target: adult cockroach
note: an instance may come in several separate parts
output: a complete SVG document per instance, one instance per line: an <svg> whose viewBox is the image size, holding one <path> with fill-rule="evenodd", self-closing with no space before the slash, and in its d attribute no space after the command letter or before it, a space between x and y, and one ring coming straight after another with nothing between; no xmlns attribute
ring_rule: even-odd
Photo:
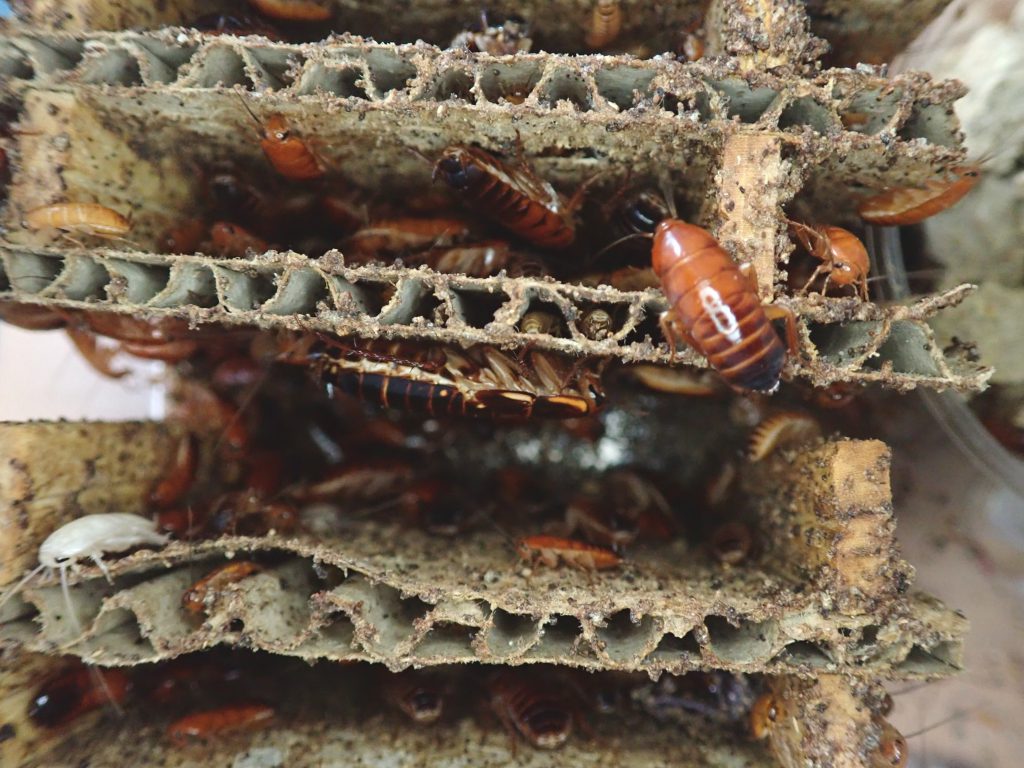
<svg viewBox="0 0 1024 768"><path fill-rule="evenodd" d="M248 0L249 4L258 12L273 19L292 22L316 22L329 20L333 14L331 8L323 3L312 0Z"/></svg>
<svg viewBox="0 0 1024 768"><path fill-rule="evenodd" d="M273 114L262 121L252 110L243 97L238 95L245 110L258 125L262 134L260 145L271 166L283 177L300 181L321 178L325 172L323 165L304 140L293 135L286 118L280 114Z"/></svg>
<svg viewBox="0 0 1024 768"><path fill-rule="evenodd" d="M193 741L201 741L219 737L225 734L264 727L276 714L274 709L268 705L252 703L248 704L235 704L192 713L173 722L167 729L167 736L178 745L185 746Z"/></svg>
<svg viewBox="0 0 1024 768"><path fill-rule="evenodd" d="M559 249L572 245L576 236L573 214L581 198L583 187L571 201L565 202L549 183L539 178L524 164L514 167L505 164L483 150L461 146L453 146L444 150L434 167L433 178L441 177L448 185L461 194L467 205L524 240L542 248Z"/></svg>
<svg viewBox="0 0 1024 768"><path fill-rule="evenodd" d="M554 569L560 564L586 571L603 570L619 567L623 559L613 551L577 540L547 535L531 535L517 541L517 551L521 558L534 564L541 564Z"/></svg>
<svg viewBox="0 0 1024 768"><path fill-rule="evenodd" d="M481 11L480 27L479 31L471 29L460 33L450 43L449 48L455 49L464 48L470 51L485 53L497 56L529 52L532 45L528 21L519 17L510 16L502 24L495 26L489 22L486 11Z"/></svg>
<svg viewBox="0 0 1024 768"><path fill-rule="evenodd" d="M858 207L858 213L864 221L875 225L896 226L916 224L952 206L972 190L980 178L980 168L976 165L956 167L950 171L952 181L948 176L930 180L920 187L903 187L891 189L863 200Z"/></svg>
<svg viewBox="0 0 1024 768"><path fill-rule="evenodd" d="M203 615L208 609L210 600L221 590L228 585L236 583L263 570L261 566L249 561L232 561L219 566L193 584L183 595L181 601L182 607L192 618L201 619Z"/></svg>
<svg viewBox="0 0 1024 768"><path fill-rule="evenodd" d="M127 673L120 669L101 669L78 665L62 671L45 680L35 692L29 704L28 717L37 725L50 729L65 728L79 717L109 703L116 707L123 704L132 691L132 681Z"/></svg>
<svg viewBox="0 0 1024 768"><path fill-rule="evenodd" d="M534 747L540 749L555 749L562 746L569 738L579 717L577 707L556 686L543 684L535 676L519 672L503 671L493 677L488 687L491 707L511 735L517 733Z"/></svg>
<svg viewBox="0 0 1024 768"><path fill-rule="evenodd" d="M244 258L251 255L264 253L270 249L270 245L265 241L239 225L223 221L218 221L211 226L210 237L215 254L225 258Z"/></svg>
<svg viewBox="0 0 1024 768"><path fill-rule="evenodd" d="M623 16L620 0L595 0L584 41L588 48L595 50L603 48L615 41L621 32Z"/></svg>
<svg viewBox="0 0 1024 768"><path fill-rule="evenodd" d="M797 446L821 436L821 428L818 422L809 415L792 411L785 411L771 416L757 425L751 434L748 442L747 455L750 462L761 461L782 446Z"/></svg>
<svg viewBox="0 0 1024 768"><path fill-rule="evenodd" d="M787 351L772 326L769 318L784 317L787 322L787 339L790 352L795 354L798 344L794 315L788 310L772 305L761 305L752 271L739 266L706 230L677 219L668 219L657 225L652 252L652 263L671 307L661 320L665 336L674 352L676 339L681 339L705 356L710 364L725 380L738 389L772 393L778 388Z"/></svg>
<svg viewBox="0 0 1024 768"><path fill-rule="evenodd" d="M238 408L225 398L220 396L209 387L196 381L183 380L177 383L171 417L197 434L216 432L218 436L216 448L221 457L229 461L239 461L246 457L250 444L249 429Z"/></svg>
<svg viewBox="0 0 1024 768"><path fill-rule="evenodd" d="M24 226L30 230L55 229L65 233L108 238L115 238L125 235L130 231L131 225L128 219L113 209L94 203L55 203L34 208L26 212L23 219Z"/></svg>
<svg viewBox="0 0 1024 768"><path fill-rule="evenodd" d="M816 269L804 286L803 291L807 291L812 283L822 274L826 276L821 292L823 296L826 292L830 281L840 286L854 285L864 302L868 300L867 277L870 267L870 258L862 241L850 231L839 227L829 226L813 226L793 221L788 221L790 230L809 254L822 262Z"/></svg>

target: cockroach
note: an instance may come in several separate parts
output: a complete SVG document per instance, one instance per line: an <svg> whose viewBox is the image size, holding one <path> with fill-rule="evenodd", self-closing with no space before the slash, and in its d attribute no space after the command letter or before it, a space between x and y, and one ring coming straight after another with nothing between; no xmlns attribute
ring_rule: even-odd
<svg viewBox="0 0 1024 768"><path fill-rule="evenodd" d="M295 22L317 22L330 20L332 13L332 9L323 3L312 0L248 0L249 4L258 12L268 17L282 21Z"/></svg>
<svg viewBox="0 0 1024 768"><path fill-rule="evenodd" d="M517 551L521 558L532 563L554 568L562 564L585 571L602 570L618 567L623 559L613 551L577 540L545 535L532 535L520 539L517 544Z"/></svg>
<svg viewBox="0 0 1024 768"><path fill-rule="evenodd" d="M458 218L422 218L409 217L374 222L354 233L346 242L344 249L347 254L359 261L378 259L385 255L392 256L414 251L443 246L449 246L466 239L470 234L470 225L467 220Z"/></svg>
<svg viewBox="0 0 1024 768"><path fill-rule="evenodd" d="M881 716L874 719L880 731L878 747L871 754L871 763L870 768L905 768L909 757L909 751L906 738L893 726Z"/></svg>
<svg viewBox="0 0 1024 768"><path fill-rule="evenodd" d="M285 500L267 500L262 496L248 489L240 491L223 494L215 499L211 505L204 532L207 536L238 535L265 536L273 532L279 535L289 535L297 528L299 519L298 511L293 504Z"/></svg>
<svg viewBox="0 0 1024 768"><path fill-rule="evenodd" d="M566 203L550 184L539 178L525 165L514 167L504 164L492 155L479 149L461 146L452 146L444 150L434 168L433 176L435 180L440 176L450 187L460 193L467 205L524 240L538 247L549 249L561 249L572 245L576 237L573 212L580 198Z"/></svg>
<svg viewBox="0 0 1024 768"><path fill-rule="evenodd" d="M280 225L283 211L280 195L272 195L240 178L232 173L222 172L214 175L207 181L206 188L217 212L217 218L246 222L251 226L256 227L261 234L267 235L276 231Z"/></svg>
<svg viewBox="0 0 1024 768"><path fill-rule="evenodd" d="M747 721L754 698L754 692L748 677L722 672L692 672L682 675L662 675L656 683L648 683L633 695L633 699L658 721L681 721L692 722L695 714L704 718L712 723L724 726L734 726Z"/></svg>
<svg viewBox="0 0 1024 768"><path fill-rule="evenodd" d="M198 461L198 450L195 437L189 433L181 437L169 467L150 492L148 499L150 505L159 509L166 509L174 506L184 497L194 482Z"/></svg>
<svg viewBox="0 0 1024 768"><path fill-rule="evenodd" d="M34 694L29 704L28 717L37 725L48 729L65 728L81 716L108 703L118 706L124 703L132 691L132 680L123 669L101 669L78 665L53 675L41 684Z"/></svg>
<svg viewBox="0 0 1024 768"><path fill-rule="evenodd" d="M271 166L282 176L291 180L304 181L322 177L325 171L320 161L304 140L293 135L286 118L279 114L270 115L265 121L260 119L240 95L241 104L260 128L262 135L260 145Z"/></svg>
<svg viewBox="0 0 1024 768"><path fill-rule="evenodd" d="M785 716L784 706L778 697L771 693L763 693L754 703L750 711L749 724L750 732L752 737L759 740L768 736L770 732Z"/></svg>
<svg viewBox="0 0 1024 768"><path fill-rule="evenodd" d="M240 461L246 456L250 443L249 430L238 408L226 399L220 396L207 386L194 381L182 381L177 383L175 401L170 414L172 419L180 422L196 433L210 433L214 431L218 434L217 449L223 458L229 461Z"/></svg>
<svg viewBox="0 0 1024 768"><path fill-rule="evenodd" d="M207 229L205 221L197 218L188 220L168 230L159 240L159 246L163 252L170 254L192 254L197 252L206 235Z"/></svg>
<svg viewBox="0 0 1024 768"><path fill-rule="evenodd" d="M275 709L265 704L248 703L250 704L235 704L192 713L173 722L167 729L167 737L180 746L185 746L194 741L202 741L220 737L226 734L241 731L251 730L262 727L276 716Z"/></svg>
<svg viewBox="0 0 1024 768"><path fill-rule="evenodd" d="M207 523L206 514L203 509L191 506L181 506L160 510L155 513L154 519L158 532L169 534L182 541L191 541L201 535Z"/></svg>
<svg viewBox="0 0 1024 768"><path fill-rule="evenodd" d="M218 221L211 226L210 233L213 248L216 255L227 258L244 258L251 255L264 253L271 249L268 243L239 225L223 221Z"/></svg>
<svg viewBox="0 0 1024 768"><path fill-rule="evenodd" d="M345 233L352 232L367 223L368 217L368 211L366 203L357 203L348 196L333 194L322 195L318 202L321 210L334 227Z"/></svg>
<svg viewBox="0 0 1024 768"><path fill-rule="evenodd" d="M471 277L487 277L496 275L510 266L514 267L518 260L518 255L513 253L511 246L507 241L491 240L443 248L435 248L403 260L410 266L425 265L438 272L449 274L464 274Z"/></svg>
<svg viewBox="0 0 1024 768"><path fill-rule="evenodd" d="M975 165L952 168L949 175L942 178L929 180L922 187L902 187L891 189L863 200L858 207L858 213L863 220L871 224L887 226L899 226L916 224L951 207L972 190L980 178L980 167Z"/></svg>
<svg viewBox="0 0 1024 768"><path fill-rule="evenodd" d="M208 608L210 600L221 590L228 585L241 581L263 570L261 566L249 561L232 561L219 566L193 584L182 596L181 604L184 611L195 619L201 619Z"/></svg>
<svg viewBox="0 0 1024 768"><path fill-rule="evenodd" d="M712 555L720 562L727 565L736 565L747 559L752 551L754 540L750 528L742 522L734 521L722 525L715 529L711 536L709 544Z"/></svg>
<svg viewBox="0 0 1024 768"><path fill-rule="evenodd" d="M695 371L690 369L672 368L647 364L635 364L626 369L629 374L646 387L659 392L690 397L709 397L721 394L724 389L717 375L709 371Z"/></svg>
<svg viewBox="0 0 1024 768"><path fill-rule="evenodd" d="M561 747L570 737L578 717L577 710L560 689L552 685L542 683L532 675L503 671L494 676L488 687L492 709L512 736L517 733L536 749L555 749Z"/></svg>
<svg viewBox="0 0 1024 768"><path fill-rule="evenodd" d="M611 314L605 309L597 307L585 311L580 319L579 328L583 335L592 340L601 340L610 337L614 332L614 321Z"/></svg>
<svg viewBox="0 0 1024 768"><path fill-rule="evenodd" d="M799 222L789 221L789 228L809 254L822 262L815 270L803 288L804 293L820 275L825 274L825 280L821 292L823 296L826 292L830 281L840 286L854 285L864 302L868 300L867 277L870 266L870 258L862 241L850 231L839 227L829 226L811 226Z"/></svg>
<svg viewBox="0 0 1024 768"><path fill-rule="evenodd" d="M210 653L204 653L180 657L170 662L155 665L149 672L143 672L136 681L136 688L147 701L163 705L180 705L190 699L208 699L211 689L222 695L226 688L236 686L245 679L245 670L237 664Z"/></svg>
<svg viewBox="0 0 1024 768"><path fill-rule="evenodd" d="M189 358L196 352L199 346L197 338L199 334L190 330L187 321L175 317L151 318L113 312L85 311L74 315L75 320L69 323L69 330L76 325L96 334L118 340L122 351L137 357L175 363Z"/></svg>
<svg viewBox="0 0 1024 768"><path fill-rule="evenodd" d="M782 307L761 305L752 271L738 266L706 230L677 219L668 219L657 225L652 253L652 263L671 307L661 318L662 328L671 348L675 350L676 339L681 339L701 353L726 381L738 389L772 393L777 390L786 356L786 350L772 326L769 318L782 316L787 320L787 336L790 352L795 353L798 344L794 315Z"/></svg>
<svg viewBox="0 0 1024 768"><path fill-rule="evenodd" d="M603 48L615 41L620 34L623 20L623 12L621 7L620 0L595 0L584 41L588 48L595 50Z"/></svg>
<svg viewBox="0 0 1024 768"><path fill-rule="evenodd" d="M856 385L845 382L836 382L825 387L814 387L810 393L810 398L814 405L827 409L841 409L850 405L857 397L859 389Z"/></svg>
<svg viewBox="0 0 1024 768"><path fill-rule="evenodd" d="M761 422L752 432L748 442L747 455L750 462L759 462L781 447L800 445L821 436L821 428L817 421L808 415L792 411L785 411L774 415Z"/></svg>
<svg viewBox="0 0 1024 768"><path fill-rule="evenodd" d="M131 227L129 220L113 209L94 203L58 203L36 207L26 212L23 219L24 226L31 230L54 229L69 233L91 236L114 238L127 234Z"/></svg>
<svg viewBox="0 0 1024 768"><path fill-rule="evenodd" d="M285 469L284 457L280 451L269 450L249 451L245 457L246 471L244 483L247 489L256 495L268 499L274 496L281 490Z"/></svg>
<svg viewBox="0 0 1024 768"><path fill-rule="evenodd" d="M218 363L211 375L211 382L216 389L226 391L250 387L261 381L265 371L258 361L247 355L239 354L227 358Z"/></svg>
<svg viewBox="0 0 1024 768"><path fill-rule="evenodd" d="M355 460L331 469L320 479L290 491L288 495L302 503L333 501L357 508L363 504L374 502L402 493L415 479L415 471L411 463L394 458Z"/></svg>
<svg viewBox="0 0 1024 768"><path fill-rule="evenodd" d="M579 532L591 542L617 550L634 543L639 533L635 520L617 513L616 509L589 494L578 494L567 505L565 515L566 528L571 532Z"/></svg>
<svg viewBox="0 0 1024 768"><path fill-rule="evenodd" d="M522 317L519 323L519 329L522 333L531 334L549 334L556 330L561 322L561 317L542 310L531 310Z"/></svg>
<svg viewBox="0 0 1024 768"><path fill-rule="evenodd" d="M7 323L27 330L40 331L60 329L66 325L66 316L47 307L5 301L0 303L0 319Z"/></svg>
<svg viewBox="0 0 1024 768"><path fill-rule="evenodd" d="M704 57L706 45L703 35L694 31L685 33L681 49L684 56L689 62L696 62Z"/></svg>
<svg viewBox="0 0 1024 768"><path fill-rule="evenodd" d="M406 670L395 674L388 674L384 685L386 698L417 725L430 725L441 719L444 714L445 706L448 695L447 685L436 675L421 671Z"/></svg>
<svg viewBox="0 0 1024 768"><path fill-rule="evenodd" d="M500 25L494 26L489 22L486 11L482 11L479 31L470 29L460 33L450 43L449 48L454 49L464 48L470 51L484 53L497 56L529 52L532 45L528 21L519 17L510 16Z"/></svg>
<svg viewBox="0 0 1024 768"><path fill-rule="evenodd" d="M281 41L281 35L267 23L249 16L243 15L239 16L222 13L210 13L199 17L192 21L188 26L211 35L222 35L245 36L255 35L262 36L270 40Z"/></svg>
<svg viewBox="0 0 1024 768"><path fill-rule="evenodd" d="M610 272L589 274L579 281L584 285L596 286L607 285L621 291L642 291L650 289L661 289L661 284L654 270L649 268L625 267Z"/></svg>

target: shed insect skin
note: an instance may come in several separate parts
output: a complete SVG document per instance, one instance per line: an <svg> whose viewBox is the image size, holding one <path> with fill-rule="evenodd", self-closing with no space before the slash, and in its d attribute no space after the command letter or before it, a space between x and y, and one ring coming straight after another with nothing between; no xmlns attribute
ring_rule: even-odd
<svg viewBox="0 0 1024 768"><path fill-rule="evenodd" d="M588 48L595 50L602 49L616 40L620 36L623 19L623 12L619 0L595 0L584 41Z"/></svg>
<svg viewBox="0 0 1024 768"><path fill-rule="evenodd" d="M818 422L809 415L794 411L785 411L769 417L756 426L749 438L747 452L748 460L753 463L762 461L782 446L794 446L813 440L821 435L821 428Z"/></svg>
<svg viewBox="0 0 1024 768"><path fill-rule="evenodd" d="M47 678L35 692L29 705L28 716L35 724L49 729L64 728L83 715L110 703L116 706L123 704L130 694L133 687L131 679L125 671L120 669L100 669L78 665Z"/></svg>
<svg viewBox="0 0 1024 768"><path fill-rule="evenodd" d="M971 191L980 179L980 167L976 165L959 166L951 170L952 180L946 177L930 180L920 187L903 187L891 189L863 200L858 207L858 213L863 220L872 224L886 226L898 226L916 224L951 207Z"/></svg>
<svg viewBox="0 0 1024 768"><path fill-rule="evenodd" d="M207 602L211 596L229 584L236 583L263 570L261 566L249 561L232 561L219 566L193 584L182 596L181 604L184 611L193 619L201 619L208 608Z"/></svg>
<svg viewBox="0 0 1024 768"><path fill-rule="evenodd" d="M558 688L542 684L532 676L505 670L497 674L491 681L488 687L491 707L511 736L517 733L535 748L548 750L562 747L572 734L574 725L579 717L577 709Z"/></svg>
<svg viewBox="0 0 1024 768"><path fill-rule="evenodd" d="M517 541L517 552L522 559L534 564L540 564L554 569L561 564L584 571L606 570L618 567L622 562L622 558L613 551L577 540L547 535L531 535Z"/></svg>
<svg viewBox="0 0 1024 768"><path fill-rule="evenodd" d="M33 208L25 213L23 218L24 226L31 230L56 229L67 233L105 237L116 237L125 235L130 231L131 225L128 219L113 209L94 203L56 203Z"/></svg>
<svg viewBox="0 0 1024 768"><path fill-rule="evenodd" d="M862 241L850 231L839 227L821 225L813 226L793 221L788 221L790 230L809 254L822 262L816 269L802 289L806 293L812 283L822 274L826 275L821 291L822 295L826 293L830 281L839 286L854 285L862 300L868 301L867 277L870 267L870 258Z"/></svg>
<svg viewBox="0 0 1024 768"><path fill-rule="evenodd" d="M773 305L761 305L752 271L741 269L706 230L677 219L667 219L657 225L652 252L652 264L671 308L661 318L662 331L674 353L677 339L681 339L702 354L727 382L736 388L771 394L778 389L787 351L769 321L772 316L783 316L787 322L787 339L790 352L795 353L797 346L795 319L790 311Z"/></svg>
<svg viewBox="0 0 1024 768"><path fill-rule="evenodd" d="M262 135L260 145L271 166L282 176L291 180L304 181L320 178L325 174L325 169L305 141L293 135L286 118L280 114L273 114L262 121L253 111L243 97L239 95L242 106L259 127Z"/></svg>
<svg viewBox="0 0 1024 768"><path fill-rule="evenodd" d="M444 150L434 167L433 176L435 180L440 176L448 185L461 194L467 205L524 240L540 248L551 249L566 249L575 242L576 236L573 214L579 198L565 203L551 185L537 177L526 166L510 167L482 150L469 147L455 146Z"/></svg>
<svg viewBox="0 0 1024 768"><path fill-rule="evenodd" d="M248 703L250 704L236 704L192 713L173 722L167 729L167 737L178 746L185 746L196 741L204 741L216 738L228 733L255 729L264 725L274 718L276 713L272 707L262 704Z"/></svg>
<svg viewBox="0 0 1024 768"><path fill-rule="evenodd" d="M333 16L331 8L312 0L248 0L249 4L258 12L268 17L282 21L303 22L310 22L327 21Z"/></svg>

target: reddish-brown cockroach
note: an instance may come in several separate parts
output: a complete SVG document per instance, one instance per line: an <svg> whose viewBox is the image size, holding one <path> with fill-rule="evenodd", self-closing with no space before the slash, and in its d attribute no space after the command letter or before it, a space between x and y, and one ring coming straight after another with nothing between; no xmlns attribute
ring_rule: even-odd
<svg viewBox="0 0 1024 768"><path fill-rule="evenodd" d="M750 528L742 522L734 521L722 525L714 530L709 541L709 545L712 555L720 562L727 565L736 565L747 559L753 550L754 539Z"/></svg>
<svg viewBox="0 0 1024 768"><path fill-rule="evenodd" d="M510 16L502 24L495 26L490 24L486 11L481 11L480 30L469 30L459 33L448 46L453 49L465 48L471 51L485 53L497 56L529 52L532 44L528 22L522 18Z"/></svg>
<svg viewBox="0 0 1024 768"><path fill-rule="evenodd" d="M822 262L816 269L803 288L804 293L822 273L826 276L821 292L823 296L826 292L830 281L840 286L854 285L864 301L868 300L867 277L870 267L870 258L864 245L858 237L846 229L832 226L811 226L799 222L788 221L790 230L809 254Z"/></svg>
<svg viewBox="0 0 1024 768"><path fill-rule="evenodd" d="M211 375L211 381L215 388L222 390L229 390L250 387L261 381L266 372L258 361L247 355L234 355L219 362Z"/></svg>
<svg viewBox="0 0 1024 768"><path fill-rule="evenodd" d="M177 504L189 490L194 482L198 459L198 450L194 435L186 434L181 437L178 445L169 467L151 491L148 498L150 505L160 509L167 509Z"/></svg>
<svg viewBox="0 0 1024 768"><path fill-rule="evenodd" d="M29 705L28 716L35 724L47 728L65 728L77 718L108 703L116 707L124 703L132 689L132 682L126 671L119 669L98 669L79 665L60 672L44 681L34 694Z"/></svg>
<svg viewBox="0 0 1024 768"><path fill-rule="evenodd" d="M707 397L722 394L724 389L718 376L712 372L678 368L671 368L646 364L637 364L627 367L627 372L647 388L664 393L692 397Z"/></svg>
<svg viewBox="0 0 1024 768"><path fill-rule="evenodd" d="M271 166L283 177L299 181L315 179L323 176L325 172L323 165L305 141L293 134L286 118L280 114L273 114L262 121L253 111L240 95L241 104L259 127L262 134L260 145Z"/></svg>
<svg viewBox="0 0 1024 768"><path fill-rule="evenodd" d="M762 739L768 736L770 732L785 715L785 711L782 703L778 697L771 693L763 693L755 702L750 711L749 726L751 735L755 739Z"/></svg>
<svg viewBox="0 0 1024 768"><path fill-rule="evenodd" d="M189 506L181 506L157 511L154 516L156 527L159 532L172 535L182 541L189 541L200 536L207 523L205 510Z"/></svg>
<svg viewBox="0 0 1024 768"><path fill-rule="evenodd" d="M952 206L972 190L980 178L980 168L976 164L952 169L948 176L930 180L920 187L903 187L891 189L863 200L858 207L858 213L864 221L875 225L896 226L916 224Z"/></svg>
<svg viewBox="0 0 1024 768"><path fill-rule="evenodd" d="M0 303L0 318L5 322L27 330L39 331L60 329L66 325L66 316L61 313L47 307L5 301Z"/></svg>
<svg viewBox="0 0 1024 768"><path fill-rule="evenodd" d="M882 717L875 717L874 721L880 732L878 746L871 754L871 763L870 768L905 768L909 757L909 751L906 738L893 726Z"/></svg>
<svg viewBox="0 0 1024 768"><path fill-rule="evenodd" d="M292 196L282 201L282 193L273 194L241 179L233 173L220 172L209 178L206 187L216 212L215 218L244 222L264 237L273 237L277 235L284 219L296 213Z"/></svg>
<svg viewBox="0 0 1024 768"><path fill-rule="evenodd" d="M510 273L518 260L518 255L514 254L509 243L501 240L493 240L442 248L437 248L403 259L408 266L425 265L436 271L451 274L463 274L473 277L487 277L495 275L507 268Z"/></svg>
<svg viewBox="0 0 1024 768"><path fill-rule="evenodd" d="M266 500L262 495L246 490L223 494L215 499L211 505L204 530L206 536L239 535L265 536L273 532L279 535L289 535L298 527L298 511L292 503L282 500Z"/></svg>
<svg viewBox="0 0 1024 768"><path fill-rule="evenodd" d="M36 207L26 212L23 219L24 226L30 230L55 229L67 233L110 238L122 236L130 231L131 225L128 219L113 209L94 203L58 203Z"/></svg>
<svg viewBox="0 0 1024 768"><path fill-rule="evenodd" d="M210 388L197 382L184 380L177 383L174 406L171 411L171 418L182 423L194 432L208 434L214 431L218 437L217 449L226 460L237 461L245 457L250 443L249 430L238 409L231 403L218 395Z"/></svg>
<svg viewBox="0 0 1024 768"><path fill-rule="evenodd" d="M182 596L181 604L184 611L195 619L201 619L208 607L209 601L215 597L216 593L228 585L236 583L263 570L258 564L248 561L232 561L219 566L193 584Z"/></svg>
<svg viewBox="0 0 1024 768"><path fill-rule="evenodd" d="M185 746L194 741L201 741L219 737L228 733L249 730L262 727L275 716L275 711L272 707L261 704L235 704L227 706L193 713L176 720L167 728L167 735L172 741L181 746Z"/></svg>
<svg viewBox="0 0 1024 768"><path fill-rule="evenodd" d="M656 227L651 261L671 307L662 318L662 330L674 352L676 339L681 339L705 356L711 366L736 388L773 394L778 387L787 351L772 326L769 318L781 316L787 320L787 337L791 354L797 350L795 318L789 310L772 305L761 305L752 271L741 269L706 230L677 219L667 219Z"/></svg>
<svg viewBox="0 0 1024 768"><path fill-rule="evenodd" d="M210 13L199 17L192 21L188 26L211 35L227 35L240 36L259 35L275 41L281 40L280 34L266 22L244 15L237 16L223 13Z"/></svg>
<svg viewBox="0 0 1024 768"><path fill-rule="evenodd" d="M811 400L816 406L827 409L839 409L848 407L856 398L860 389L855 384L844 382L836 382L825 387L814 387L809 394Z"/></svg>
<svg viewBox="0 0 1024 768"><path fill-rule="evenodd" d="M201 219L195 218L186 221L168 230L159 240L159 247L163 252L171 254L192 254L198 252L200 246L206 236L207 230L206 222Z"/></svg>
<svg viewBox="0 0 1024 768"><path fill-rule="evenodd" d="M577 709L559 688L542 682L534 676L510 671L503 671L494 676L489 685L490 701L493 710L512 737L517 733L537 749L555 749L562 746L569 738L579 717Z"/></svg>
<svg viewBox="0 0 1024 768"><path fill-rule="evenodd" d="M246 672L238 665L208 654L197 654L178 658L173 661L157 665L149 672L144 672L137 684L146 700L159 704L179 704L191 698L207 698L212 689L221 694L226 687L235 685L243 681Z"/></svg>
<svg viewBox="0 0 1024 768"><path fill-rule="evenodd" d="M358 203L352 198L348 196L335 194L326 194L319 199L319 205L321 210L334 227L344 233L353 232L368 223L368 209L366 203Z"/></svg>
<svg viewBox="0 0 1024 768"><path fill-rule="evenodd" d="M444 681L434 674L418 670L408 670L395 674L388 674L384 685L386 698L417 725L427 725L435 723L443 717L449 692Z"/></svg>
<svg viewBox="0 0 1024 768"><path fill-rule="evenodd" d="M556 249L569 247L575 240L574 211L581 199L579 194L566 204L550 184L537 177L524 163L512 168L483 150L469 147L453 146L444 150L434 168L433 178L441 177L452 188L461 194L467 205L519 237L541 248Z"/></svg>
<svg viewBox="0 0 1024 768"><path fill-rule="evenodd" d="M752 432L748 442L747 457L752 462L761 461L779 448L785 446L795 446L811 441L821 435L821 427L815 419L806 414L790 411L785 411L774 415L761 422Z"/></svg>
<svg viewBox="0 0 1024 768"><path fill-rule="evenodd" d="M210 235L213 249L216 255L226 258L242 258L256 254L261 254L271 249L268 243L239 225L223 221L218 221L211 226Z"/></svg>
<svg viewBox="0 0 1024 768"><path fill-rule="evenodd" d="M316 22L329 20L333 14L331 8L323 3L312 0L248 0L249 4L258 12L268 17L282 21L297 22Z"/></svg>
<svg viewBox="0 0 1024 768"><path fill-rule="evenodd" d="M172 317L148 318L114 312L84 311L73 316L92 333L118 340L123 351L133 356L173 363L182 361L192 356L198 348L197 333L190 330L187 321ZM77 322L73 320L69 325L69 329Z"/></svg>
<svg viewBox="0 0 1024 768"><path fill-rule="evenodd" d="M348 462L329 470L322 478L290 491L289 495L301 502L331 501L344 502L347 507L357 508L361 505L396 496L408 488L415 478L415 470L409 462L394 458L374 459L370 458Z"/></svg>
<svg viewBox="0 0 1024 768"><path fill-rule="evenodd" d="M563 563L567 566L587 571L611 569L619 566L623 559L613 551L577 540L547 535L532 535L520 539L517 544L517 551L521 558L535 564L540 564L553 568Z"/></svg>
<svg viewBox="0 0 1024 768"><path fill-rule="evenodd" d="M466 239L470 233L470 224L466 219L437 217L431 218L408 217L373 222L355 232L346 242L344 249L346 255L357 261L366 261L436 247L449 246Z"/></svg>
<svg viewBox="0 0 1024 768"><path fill-rule="evenodd" d="M584 41L588 48L596 50L606 47L617 39L621 31L623 20L623 12L621 7L620 0L595 0Z"/></svg>

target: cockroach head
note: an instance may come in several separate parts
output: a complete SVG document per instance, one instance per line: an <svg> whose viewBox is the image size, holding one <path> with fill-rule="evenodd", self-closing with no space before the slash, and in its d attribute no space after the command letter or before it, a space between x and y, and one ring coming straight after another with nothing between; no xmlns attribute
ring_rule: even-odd
<svg viewBox="0 0 1024 768"><path fill-rule="evenodd" d="M453 148L445 151L435 165L431 179L435 181L440 175L445 182L454 189L459 190L465 189L470 183L470 177L474 169L465 152L459 148Z"/></svg>

